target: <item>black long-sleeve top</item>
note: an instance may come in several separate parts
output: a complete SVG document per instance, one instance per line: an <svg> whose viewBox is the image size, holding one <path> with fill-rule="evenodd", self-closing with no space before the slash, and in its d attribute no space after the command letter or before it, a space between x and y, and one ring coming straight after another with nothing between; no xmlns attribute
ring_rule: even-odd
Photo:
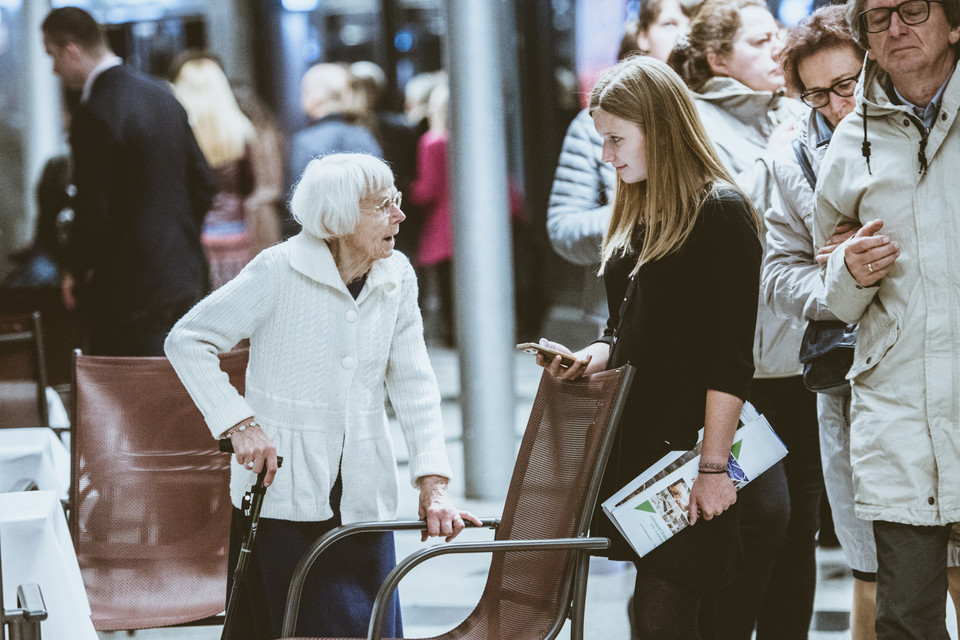
<svg viewBox="0 0 960 640"><path fill-rule="evenodd" d="M676 252L639 268L632 294L625 300L637 255L627 255L608 264L604 277L611 314L603 340L612 344L608 365L611 369L629 362L638 368L601 490L601 502L670 450L685 450L695 446L698 432L704 426L707 390L718 390L746 399L754 372L753 347L758 301L762 250L748 202L738 190L722 187L706 200L691 235Z"/></svg>

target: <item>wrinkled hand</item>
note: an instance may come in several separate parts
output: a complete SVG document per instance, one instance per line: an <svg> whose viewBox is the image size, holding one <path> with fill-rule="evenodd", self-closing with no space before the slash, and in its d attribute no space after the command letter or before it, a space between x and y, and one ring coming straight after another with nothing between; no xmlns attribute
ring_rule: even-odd
<svg viewBox="0 0 960 640"><path fill-rule="evenodd" d="M700 473L695 480L690 495L688 514L691 525L695 524L700 516L705 520L710 520L723 512L736 502L736 491L732 481L727 474L706 474Z"/></svg>
<svg viewBox="0 0 960 640"><path fill-rule="evenodd" d="M425 541L430 537L443 536L446 542L453 540L464 528L464 520L468 520L478 526L482 525L481 521L470 512L457 510L447 491L448 479L442 476L434 475L420 477L419 518L427 522L427 528L421 533L421 541Z"/></svg>
<svg viewBox="0 0 960 640"><path fill-rule="evenodd" d="M858 284L863 287L870 287L886 276L890 268L899 256L900 252L900 243L891 241L887 235L875 235L883 226L882 220L875 220L868 223L861 228L847 241L844 256L847 269Z"/></svg>
<svg viewBox="0 0 960 640"><path fill-rule="evenodd" d="M561 367L561 357L559 356L549 359L541 353L537 353L536 358L538 365L544 368L552 375L564 380L574 380L581 377L587 373L587 369L592 359L592 355L588 355L583 359L578 358L575 363L566 368ZM537 343L544 347L567 354L577 356L562 344L552 342L542 338Z"/></svg>
<svg viewBox="0 0 960 640"><path fill-rule="evenodd" d="M264 486L270 486L277 472L277 458L275 445L258 425L249 427L242 431L233 432L231 439L236 457L238 463L258 474L266 466L267 472L264 479ZM238 424L250 421L248 418Z"/></svg>
<svg viewBox="0 0 960 640"><path fill-rule="evenodd" d="M819 263L827 262L831 253L841 244L854 235L861 227L856 222L847 220L842 222L837 225L832 236L828 239L826 244L818 250L815 260Z"/></svg>

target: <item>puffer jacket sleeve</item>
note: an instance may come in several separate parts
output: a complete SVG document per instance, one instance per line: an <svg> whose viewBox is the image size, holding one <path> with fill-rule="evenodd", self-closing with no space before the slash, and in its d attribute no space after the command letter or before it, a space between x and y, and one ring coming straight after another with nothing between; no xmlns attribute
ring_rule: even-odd
<svg viewBox="0 0 960 640"><path fill-rule="evenodd" d="M826 293L815 258L812 233L814 194L799 165L792 145L787 145L775 158L773 168L774 189L772 207L765 212L766 234L766 248L762 270L762 286L766 304L781 316L802 321L815 320L835 320L836 316L826 307Z"/></svg>
<svg viewBox="0 0 960 640"><path fill-rule="evenodd" d="M386 371L386 384L389 397L394 408L409 451L409 468L411 484L416 487L418 478L427 475L440 475L451 479L452 473L446 453L441 408L441 400L438 383L430 363L423 336L423 323L417 301L417 281L412 266L404 258L400 305Z"/></svg>
<svg viewBox="0 0 960 640"><path fill-rule="evenodd" d="M249 405L230 383L228 375L221 370L217 355L232 348L242 339L251 337L257 326L267 318L276 305L276 286L273 275L278 256L278 250L268 250L261 253L234 278L202 300L178 321L166 338L164 349L167 356L194 402L200 410L214 438L218 438L224 431L254 413Z"/></svg>
<svg viewBox="0 0 960 640"><path fill-rule="evenodd" d="M570 125L564 140L550 196L547 217L547 231L552 245L557 254L572 263L584 266L599 264L602 240L610 220L615 186L615 176L611 167L601 161L602 140L596 132L590 114L585 110L580 112Z"/></svg>

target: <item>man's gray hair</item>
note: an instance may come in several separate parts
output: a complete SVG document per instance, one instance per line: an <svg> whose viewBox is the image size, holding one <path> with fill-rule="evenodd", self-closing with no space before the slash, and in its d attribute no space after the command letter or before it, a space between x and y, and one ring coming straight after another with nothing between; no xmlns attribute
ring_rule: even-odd
<svg viewBox="0 0 960 640"><path fill-rule="evenodd" d="M359 220L360 212L360 201L391 187L394 182L392 170L384 161L372 155L359 153L339 153L324 156L311 160L294 189L289 205L292 215L302 226L305 231L318 238L324 239L344 237L353 233Z"/></svg>

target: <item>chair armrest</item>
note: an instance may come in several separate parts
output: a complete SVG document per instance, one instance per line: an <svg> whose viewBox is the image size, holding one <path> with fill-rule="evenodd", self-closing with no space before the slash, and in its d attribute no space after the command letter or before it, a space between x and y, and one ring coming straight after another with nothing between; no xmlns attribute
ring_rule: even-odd
<svg viewBox="0 0 960 640"><path fill-rule="evenodd" d="M318 538L301 558L293 573L287 596L282 637L289 637L294 633L303 588L309 571L320 554L337 541L348 536L360 533L399 531L423 531L426 527L426 522L422 520L407 520L403 521L378 521L354 523L335 528ZM500 518L483 518L480 526L496 530L500 523ZM464 521L465 528L478 528L472 522Z"/></svg>
<svg viewBox="0 0 960 640"><path fill-rule="evenodd" d="M40 622L48 618L48 615L39 585L35 583L18 585L17 593L18 609L0 611L0 637L5 637L5 627L9 627L9 637L13 640L41 640Z"/></svg>
<svg viewBox="0 0 960 640"><path fill-rule="evenodd" d="M21 609L26 620L31 621L35 620L40 621L45 620L48 616L48 614L39 584L33 583L18 585L18 606Z"/></svg>
<svg viewBox="0 0 960 640"><path fill-rule="evenodd" d="M386 603L403 577L419 564L429 559L440 555L474 553L543 550L571 550L582 551L606 549L612 542L607 538L593 537L591 538L568 538L533 540L508 540L488 542L467 542L438 545L412 553L398 563L385 579L374 602L367 638L369 640L381 640L384 621L387 610ZM287 630L284 625L284 638Z"/></svg>

